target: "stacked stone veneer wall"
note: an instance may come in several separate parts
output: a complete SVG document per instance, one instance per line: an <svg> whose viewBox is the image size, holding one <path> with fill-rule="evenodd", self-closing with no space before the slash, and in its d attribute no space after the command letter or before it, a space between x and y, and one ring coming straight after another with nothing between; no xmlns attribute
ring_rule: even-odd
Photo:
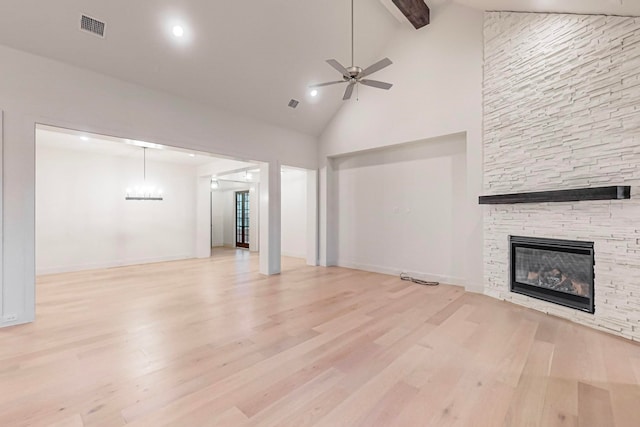
<svg viewBox="0 0 640 427"><path fill-rule="evenodd" d="M484 125L484 194L492 194L614 185L632 185L632 200L485 206L484 227L485 294L566 318L636 340L640 340L640 18L624 17L496 12L488 12L485 16ZM595 243L595 295L596 313L592 315L509 292L509 235L517 235L591 241Z"/></svg>

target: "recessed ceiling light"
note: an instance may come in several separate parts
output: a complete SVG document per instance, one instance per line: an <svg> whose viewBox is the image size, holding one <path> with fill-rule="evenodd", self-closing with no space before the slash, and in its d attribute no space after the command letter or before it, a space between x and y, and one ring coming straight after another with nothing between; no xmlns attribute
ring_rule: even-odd
<svg viewBox="0 0 640 427"><path fill-rule="evenodd" d="M191 157L195 157L195 154L191 153L188 155Z"/></svg>
<svg viewBox="0 0 640 427"><path fill-rule="evenodd" d="M182 26L177 25L173 27L172 32L175 37L182 37L184 34L184 30Z"/></svg>
<svg viewBox="0 0 640 427"><path fill-rule="evenodd" d="M85 136L81 136L80 139L83 141L89 141L89 137Z"/></svg>
<svg viewBox="0 0 640 427"><path fill-rule="evenodd" d="M312 89L314 90L311 90L310 94L313 98L314 97L318 95L318 91L317 89Z"/></svg>

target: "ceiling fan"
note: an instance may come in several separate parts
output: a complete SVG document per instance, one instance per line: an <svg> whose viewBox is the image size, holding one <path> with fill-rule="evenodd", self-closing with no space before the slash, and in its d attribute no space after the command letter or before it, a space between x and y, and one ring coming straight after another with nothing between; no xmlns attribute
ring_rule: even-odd
<svg viewBox="0 0 640 427"><path fill-rule="evenodd" d="M309 86L311 88L315 88L337 84L348 83L348 85L343 96L343 100L347 100L351 98L355 86L359 83L368 86L388 90L394 85L388 83L364 78L392 64L391 60L387 58L383 59L364 69L358 66L354 65L354 0L351 0L351 66L347 68L334 59L330 59L326 61L332 67L342 74L342 80L328 82Z"/></svg>

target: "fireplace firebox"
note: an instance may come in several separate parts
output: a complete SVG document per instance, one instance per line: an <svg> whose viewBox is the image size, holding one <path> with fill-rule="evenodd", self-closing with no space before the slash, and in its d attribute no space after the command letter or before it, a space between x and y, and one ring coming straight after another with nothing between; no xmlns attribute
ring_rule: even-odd
<svg viewBox="0 0 640 427"><path fill-rule="evenodd" d="M515 236L510 236L510 255L511 291L517 293L591 313L595 312L594 295L594 242L575 241Z"/></svg>

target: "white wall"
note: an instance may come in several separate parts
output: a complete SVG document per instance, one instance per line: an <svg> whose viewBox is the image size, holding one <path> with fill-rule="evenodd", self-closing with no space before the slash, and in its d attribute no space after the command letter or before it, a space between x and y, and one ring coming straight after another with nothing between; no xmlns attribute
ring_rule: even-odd
<svg viewBox="0 0 640 427"><path fill-rule="evenodd" d="M31 321L35 314L35 122L90 132L152 142L247 159L264 161L279 166L280 161L297 167L315 168L317 164L316 138L215 109L203 104L190 101L58 62L0 46L0 110L4 110L3 157L3 226L2 317L11 316L11 320L2 321L3 326Z"/></svg>
<svg viewBox="0 0 640 427"><path fill-rule="evenodd" d="M211 258L211 181L210 177L197 176L195 180L196 182L196 258Z"/></svg>
<svg viewBox="0 0 640 427"><path fill-rule="evenodd" d="M42 274L189 258L195 256L195 169L190 166L153 161L153 150L147 152L147 168L149 181L165 189L164 201L125 201L125 189L141 181L141 163L139 158L109 156L93 153L38 146L36 153L37 170L36 181L36 272Z"/></svg>
<svg viewBox="0 0 640 427"><path fill-rule="evenodd" d="M223 234L223 245L229 247L236 247L235 210L235 190L230 190L222 192L223 197L223 225L224 229Z"/></svg>
<svg viewBox="0 0 640 427"><path fill-rule="evenodd" d="M288 168L284 168L281 177L282 190L281 197L282 214L281 219L282 223L281 230L281 245L282 255L300 258L306 258L307 246L307 171Z"/></svg>
<svg viewBox="0 0 640 427"><path fill-rule="evenodd" d="M464 234L467 250L459 256L466 262L464 281L468 290L482 291L482 211L476 201L482 190L482 93L483 13L466 7L451 3L432 8L432 24L418 31L403 26L382 53L395 63L371 77L394 83L392 90L384 91L365 87L360 89L359 100L347 101L320 137L319 153L322 169L320 175L320 262L330 264L337 261L337 228L336 191L331 162L331 157L409 142L462 133L466 134L467 157L466 161L467 175Z"/></svg>
<svg viewBox="0 0 640 427"><path fill-rule="evenodd" d="M391 274L406 272L418 277L450 283L464 282L465 271L464 257L466 246L464 235L466 186L466 165L465 134L451 136L334 159L337 180L338 238L338 265Z"/></svg>

